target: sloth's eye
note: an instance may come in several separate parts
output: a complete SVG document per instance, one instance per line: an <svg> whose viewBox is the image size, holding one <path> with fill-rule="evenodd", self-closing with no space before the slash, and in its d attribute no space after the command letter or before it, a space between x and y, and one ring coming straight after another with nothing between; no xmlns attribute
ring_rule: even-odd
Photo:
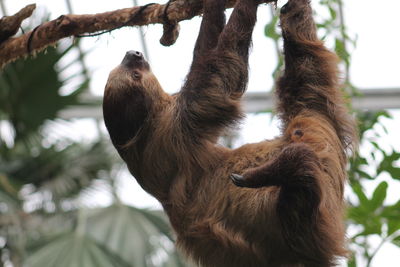
<svg viewBox="0 0 400 267"><path fill-rule="evenodd" d="M141 76L139 72L135 71L133 73L133 78L136 79L140 79Z"/></svg>

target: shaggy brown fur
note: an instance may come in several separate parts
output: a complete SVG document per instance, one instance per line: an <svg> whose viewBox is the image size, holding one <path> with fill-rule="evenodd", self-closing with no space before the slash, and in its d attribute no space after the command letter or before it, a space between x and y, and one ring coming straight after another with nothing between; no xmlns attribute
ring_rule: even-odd
<svg viewBox="0 0 400 267"><path fill-rule="evenodd" d="M121 64L111 72L104 94L104 118L114 145L141 186L161 202L177 234L177 245L202 266L218 267L229 266L333 266L337 257L345 255L343 216L343 189L346 178L346 150L352 147L355 138L354 125L344 106L337 82L336 56L327 50L317 38L309 0L290 0L281 11L281 25L284 38L285 71L277 84L278 112L283 124L281 136L273 140L243 146L233 150L215 144L224 128L231 126L241 118L240 99L245 90L247 82L248 54L252 32L256 19L258 0L238 0L229 22L225 25L224 6L226 0L204 0L204 16L194 52L193 63L182 90L177 94L171 96L164 92L141 54L134 51L129 51Z"/></svg>

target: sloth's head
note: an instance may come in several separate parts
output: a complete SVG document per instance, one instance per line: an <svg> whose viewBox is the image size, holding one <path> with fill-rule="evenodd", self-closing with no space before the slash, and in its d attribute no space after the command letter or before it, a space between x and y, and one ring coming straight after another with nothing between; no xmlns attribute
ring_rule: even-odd
<svg viewBox="0 0 400 267"><path fill-rule="evenodd" d="M160 87L160 86L156 78L151 71L150 67L148 63L143 56L142 52L131 50L127 52L120 65L119 65L110 73L105 90L105 97L111 96L115 96L115 94L129 94L132 90L137 91L147 91L153 89L153 87Z"/></svg>
<svg viewBox="0 0 400 267"><path fill-rule="evenodd" d="M148 63L144 58L142 53L132 50L127 52L121 63L114 69L110 73L105 89L103 103L103 113L106 125L114 144L121 146L127 143L130 139L134 137L147 117L151 114L155 104L160 103L162 99L166 99L166 94L162 89L157 79L152 72Z"/></svg>
<svg viewBox="0 0 400 267"><path fill-rule="evenodd" d="M121 105L131 104L137 101L138 98L144 98L153 99L161 96L165 94L156 77L152 72L148 62L146 61L141 52L130 50L126 54L121 63L116 68L111 71L105 88L104 97L104 102L111 102L117 105Z"/></svg>

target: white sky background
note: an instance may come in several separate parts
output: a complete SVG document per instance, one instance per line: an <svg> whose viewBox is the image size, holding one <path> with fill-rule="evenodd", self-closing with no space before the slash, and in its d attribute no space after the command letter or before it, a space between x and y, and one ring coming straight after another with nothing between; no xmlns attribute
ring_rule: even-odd
<svg viewBox="0 0 400 267"><path fill-rule="evenodd" d="M382 0L378 1L366 0L344 0L345 8L346 24L352 35L358 36L357 48L352 52L351 78L356 87L365 89L372 88L383 88L400 87L400 0ZM181 22L180 36L174 46L167 48L160 45L158 41L162 34L162 25L153 25L143 28L147 42L150 63L154 72L166 91L173 92L179 90L191 63L193 46L196 39L200 23L200 18L195 18L190 21ZM125 28L99 37L89 38L83 38L82 45L85 51L91 51L85 60L91 72L92 81L90 87L94 94L102 95L106 80L111 69L119 64L127 50L142 50L137 29ZM264 36L264 27L270 18L270 12L268 6L259 8L258 21L254 32L252 53L250 57L250 74L249 91L269 91L273 84L271 74L276 65L275 49L273 43ZM242 127L241 136L238 143L255 142L278 134L278 130L270 125L268 115L250 115ZM133 6L133 0L98 1L94 0L71 0L73 8L75 14L89 14L108 11ZM40 7L45 7L51 14L51 20L67 12L67 8L64 0L3 0L9 14L14 13L26 5L34 2ZM152 207L157 206L157 202L146 194L134 183L132 178L127 176L121 184L121 192L123 200L136 206L143 207ZM386 245L382 251L375 257L373 267L400 267L400 250L390 245ZM394 112L395 122L387 123L389 134L387 140L382 140L385 146L392 145L400 151L400 111ZM91 138L95 126L90 123L78 123L69 131L78 133L87 138ZM400 184L391 184L389 190L389 198L398 199L400 188ZM106 196L99 196L98 202L106 203L110 200ZM151 2L159 2L163 3L167 1L150 1L138 0L139 4L145 4ZM279 6L283 5L286 1L280 1ZM314 3L314 8L319 11L318 7Z"/></svg>

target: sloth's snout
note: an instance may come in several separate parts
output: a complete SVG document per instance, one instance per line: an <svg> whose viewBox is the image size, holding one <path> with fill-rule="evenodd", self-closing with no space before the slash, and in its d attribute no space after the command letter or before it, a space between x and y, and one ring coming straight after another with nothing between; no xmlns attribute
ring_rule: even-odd
<svg viewBox="0 0 400 267"><path fill-rule="evenodd" d="M139 58L143 58L143 54L142 53L138 51L130 50L131 51L127 51L126 56L131 57Z"/></svg>
<svg viewBox="0 0 400 267"><path fill-rule="evenodd" d="M144 59L143 55L142 53L138 51L130 50L131 51L127 51L125 56L122 62L122 65L124 65L128 67L134 67L140 65L140 63L143 63Z"/></svg>

